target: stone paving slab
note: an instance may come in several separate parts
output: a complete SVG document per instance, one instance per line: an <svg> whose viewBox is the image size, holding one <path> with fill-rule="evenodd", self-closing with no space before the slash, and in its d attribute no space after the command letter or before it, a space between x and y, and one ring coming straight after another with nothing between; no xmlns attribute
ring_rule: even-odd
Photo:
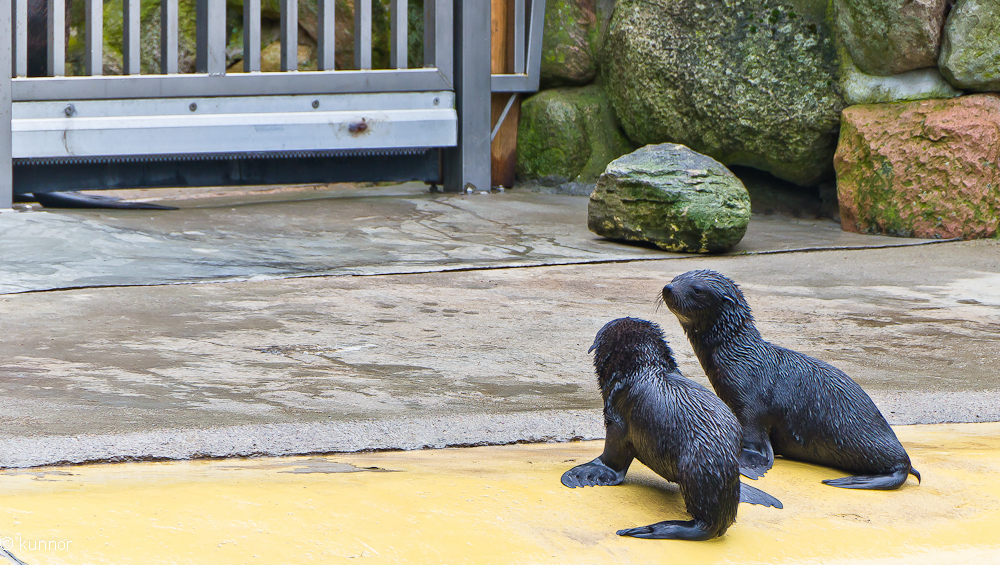
<svg viewBox="0 0 1000 565"><path fill-rule="evenodd" d="M673 519L688 520L678 489L635 461L621 486L567 489L558 482L562 472L601 453L603 442L590 442L326 456L55 467L0 472L0 544L29 564L266 563L459 563L494 564L632 563L906 565L997 564L1000 550L1000 424L965 424L896 427L897 433L924 479L920 485L912 478L897 491L854 491L823 486L819 481L844 475L841 471L779 459L765 477L753 484L782 500L783 510L740 504L736 521L723 537L704 542L635 539L615 536L615 530Z"/></svg>
<svg viewBox="0 0 1000 565"><path fill-rule="evenodd" d="M33 210L0 214L0 294L68 288L268 279L309 276L427 272L473 268L562 264L686 257L653 249L609 242L587 231L587 198L512 191L503 194L460 196L430 194L422 184L409 184L360 190L351 185L294 190L211 191L159 190L157 201L182 207L176 211L82 210ZM733 254L834 246L862 247L914 244L922 241L845 233L830 221L757 216ZM129 191L132 200L148 200L149 191Z"/></svg>

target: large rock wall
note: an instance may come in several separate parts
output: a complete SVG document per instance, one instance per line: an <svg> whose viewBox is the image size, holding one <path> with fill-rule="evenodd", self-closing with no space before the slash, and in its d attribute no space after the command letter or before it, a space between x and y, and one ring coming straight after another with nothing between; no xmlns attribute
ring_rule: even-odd
<svg viewBox="0 0 1000 565"><path fill-rule="evenodd" d="M845 230L863 233L879 233L906 237L951 238L995 237L1000 220L1000 96L979 94L946 100L929 100L906 103L851 106L844 111L840 143L835 159L842 224Z"/></svg>

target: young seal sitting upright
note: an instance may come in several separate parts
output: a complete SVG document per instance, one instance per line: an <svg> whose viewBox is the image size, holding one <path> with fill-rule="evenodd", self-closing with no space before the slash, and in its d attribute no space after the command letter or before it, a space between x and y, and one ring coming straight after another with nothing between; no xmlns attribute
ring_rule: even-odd
<svg viewBox="0 0 1000 565"><path fill-rule="evenodd" d="M750 308L738 286L730 279L714 271L700 270L680 274L662 289L662 299L680 322L709 379L719 396L732 410L742 426L741 472L754 480L772 467L775 453L792 459L836 467L859 475L823 481L827 485L845 488L890 490L900 487L910 474L920 477L893 431L868 395L846 374L827 363L764 341L755 327Z"/></svg>
<svg viewBox="0 0 1000 565"><path fill-rule="evenodd" d="M710 391L680 374L659 327L651 322L630 318L621 318L608 323L600 330L590 351L595 351L594 364L604 402L604 412L607 435L603 454L592 462L576 466L563 474L561 482L568 487L621 484L634 457L664 478L678 483L688 511L694 518L690 521L664 521L647 526L617 531L618 535L657 539L704 540L723 535L734 521L740 501L781 508L781 503L769 494L740 483L738 457L740 446L740 426L730 410Z"/></svg>

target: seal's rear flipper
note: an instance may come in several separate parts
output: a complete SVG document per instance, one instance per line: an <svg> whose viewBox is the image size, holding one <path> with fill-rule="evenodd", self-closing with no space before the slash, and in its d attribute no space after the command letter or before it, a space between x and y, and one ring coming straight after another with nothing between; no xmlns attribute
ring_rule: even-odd
<svg viewBox="0 0 1000 565"><path fill-rule="evenodd" d="M761 490L741 482L740 502L749 504L760 505L782 509L783 505L780 501L771 495Z"/></svg>
<svg viewBox="0 0 1000 565"><path fill-rule="evenodd" d="M74 192L47 192L43 193L34 193L33 197L38 203L47 208L83 208L161 210L175 210L179 208L144 202L135 202L123 201L118 198Z"/></svg>
<svg viewBox="0 0 1000 565"><path fill-rule="evenodd" d="M620 530L616 532L618 535L648 539L674 539L694 541L701 541L713 538L716 534L704 524L692 520L690 521L665 521L641 527Z"/></svg>
<svg viewBox="0 0 1000 565"><path fill-rule="evenodd" d="M912 473L920 480L920 474L914 469L910 468L905 470L899 470L891 474L879 475L862 475L845 477L837 479L823 480L823 483L835 487L851 489L886 490L891 490L896 489L906 482L908 475Z"/></svg>

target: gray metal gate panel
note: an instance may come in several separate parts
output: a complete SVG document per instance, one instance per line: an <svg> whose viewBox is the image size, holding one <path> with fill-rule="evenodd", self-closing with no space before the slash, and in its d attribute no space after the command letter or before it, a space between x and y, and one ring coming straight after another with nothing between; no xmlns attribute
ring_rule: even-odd
<svg viewBox="0 0 1000 565"><path fill-rule="evenodd" d="M260 73L260 33L259 0L246 1L244 74L225 74L225 0L198 0L197 70L196 74L177 74L178 0L161 0L161 75L138 75L138 0L125 0L126 18L123 34L126 75L102 76L102 2L85 0L85 77L64 77L65 47L62 34L65 0L48 0L47 77L27 78L27 0L0 0L0 14L10 13L14 18L0 18L0 209L10 206L13 190L13 157L26 164L43 158L172 159L188 162L175 151L184 146L232 161L223 154L274 155L299 150L401 150L409 147L446 147L447 188L489 190L489 92L530 92L538 87L544 0L515 0L515 74L489 75L489 0L425 0L424 69L406 69L406 0L391 0L391 68L371 71L371 0L357 1L357 54L360 70L334 70L334 0L320 0L319 71ZM280 0L285 16L283 69L296 70L294 0ZM389 103L384 107L334 110L334 98L364 106L384 93L420 93L405 109ZM256 146L247 131L291 126L315 141L299 144L258 136ZM261 112L259 107L280 106L306 96L317 106ZM154 109L142 114L106 110L117 105L131 108L145 99ZM173 144L156 141L148 132L159 127L177 134ZM370 117L410 131L394 135L391 128L365 128ZM232 104L243 105L226 115L207 110ZM427 96L438 98L441 107L425 108ZM346 132L345 143L333 142L337 132ZM167 110L174 106L191 108L190 112ZM242 180L265 177L243 175ZM425 171L422 164L410 169Z"/></svg>

